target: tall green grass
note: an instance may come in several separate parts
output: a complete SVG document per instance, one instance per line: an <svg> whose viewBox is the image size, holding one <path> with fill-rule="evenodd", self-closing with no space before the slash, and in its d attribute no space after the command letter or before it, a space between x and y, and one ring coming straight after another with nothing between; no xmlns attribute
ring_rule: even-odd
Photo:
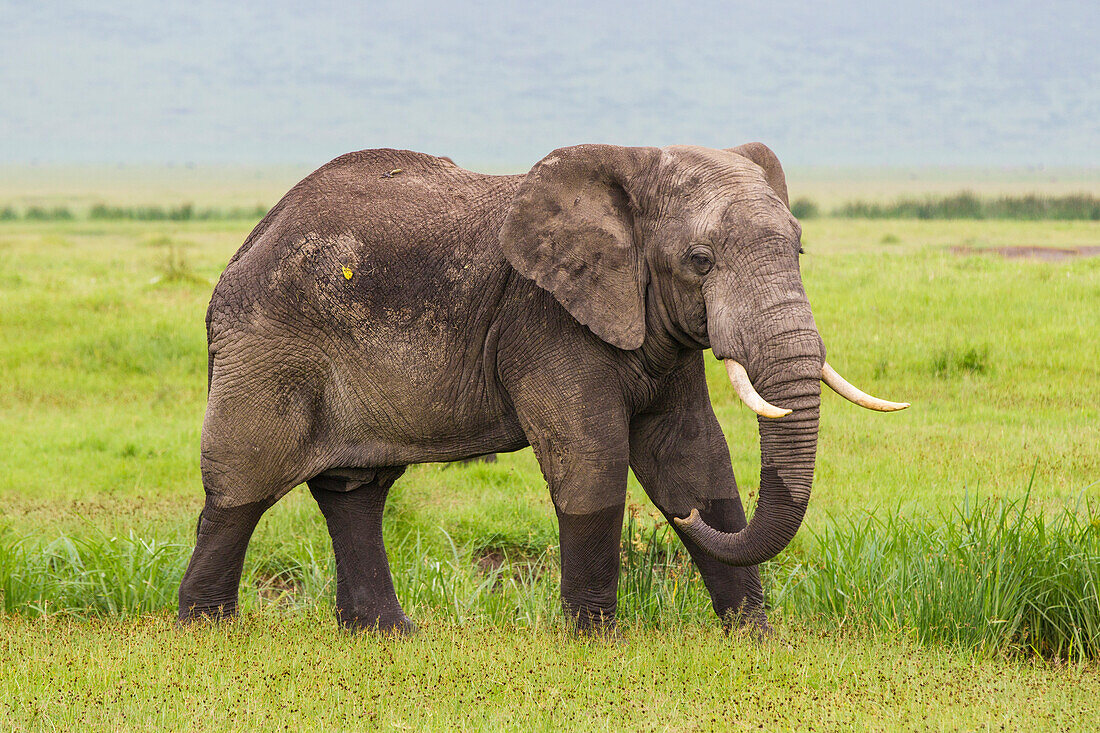
<svg viewBox="0 0 1100 733"><path fill-rule="evenodd" d="M809 528L799 550L764 566L765 590L773 611L825 625L856 625L909 632L920 641L978 649L990 653L1022 652L1067 659L1100 658L1100 515L1090 506L1049 519L1028 509L1027 498L1017 501L966 502L936 522L870 514ZM62 534L47 541L9 531L0 531L0 605L6 613L84 617L141 614L174 607L177 586L189 556L190 545L127 536L115 538L94 530L79 536ZM427 544L419 530L388 540L398 595L412 616L425 613L461 624L475 621L528 629L560 624L557 556L552 548L537 554L456 544L440 529L447 542ZM649 627L713 621L705 588L678 539L666 525L656 526L632 513L625 523L619 593L619 618L625 623ZM242 587L243 609L278 603L289 608L332 605L334 571L327 538L298 533L279 544L262 543L251 550Z"/></svg>
<svg viewBox="0 0 1100 733"><path fill-rule="evenodd" d="M898 628L912 631L919 640L974 647L993 652L1023 650L1058 658L1096 659L1100 654L1100 517L1091 506L1082 513L1066 511L1048 522L1040 513L1028 513L1026 497L1018 501L967 502L954 510L954 515L936 523L893 516L852 518L831 524L813 534L813 544L802 562L775 575L772 601L797 616L865 623L876 628Z"/></svg>

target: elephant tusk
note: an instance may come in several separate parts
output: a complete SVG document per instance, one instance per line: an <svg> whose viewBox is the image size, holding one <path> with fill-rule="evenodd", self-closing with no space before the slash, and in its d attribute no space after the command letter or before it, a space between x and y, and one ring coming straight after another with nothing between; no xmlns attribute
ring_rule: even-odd
<svg viewBox="0 0 1100 733"><path fill-rule="evenodd" d="M751 409L760 416L768 418L780 418L790 414L793 410L780 408L770 404L761 397L752 385L745 369L741 364L731 359L724 359L724 363L731 383L740 399Z"/></svg>
<svg viewBox="0 0 1100 733"><path fill-rule="evenodd" d="M874 397L863 392L848 382L835 371L826 361L822 369L822 381L841 396L854 403L868 409L885 412L897 411L909 407L911 403L904 403L892 402Z"/></svg>

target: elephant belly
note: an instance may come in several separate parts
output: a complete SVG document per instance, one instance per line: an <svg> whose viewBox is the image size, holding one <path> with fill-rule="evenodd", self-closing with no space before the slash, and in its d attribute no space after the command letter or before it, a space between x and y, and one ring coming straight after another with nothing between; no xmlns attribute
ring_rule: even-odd
<svg viewBox="0 0 1100 733"><path fill-rule="evenodd" d="M403 465L411 463L459 460L488 453L514 451L526 446L527 440L515 414L492 381L485 379L478 369L430 368L435 363L455 365L454 359L437 362L417 359L401 362L403 350L382 351L368 363L354 366L333 376L332 404L337 405L335 431L342 458L355 459L354 465Z"/></svg>

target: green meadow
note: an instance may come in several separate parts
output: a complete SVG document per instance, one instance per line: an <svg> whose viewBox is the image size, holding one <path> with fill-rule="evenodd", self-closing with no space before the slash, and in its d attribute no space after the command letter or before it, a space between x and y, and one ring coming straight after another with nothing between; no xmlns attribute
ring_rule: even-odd
<svg viewBox="0 0 1100 733"><path fill-rule="evenodd" d="M256 221L246 218L140 221L77 216L65 221L0 221L0 705L0 725L18 728L265 728L624 729L720 730L758 728L1090 728L1100 707L1100 260L1073 252L1100 245L1100 222L819 218L804 220L803 277L832 365L868 392L914 405L902 413L877 415L824 393L814 498L805 525L789 550L763 568L776 635L765 643L721 633L697 575L632 478L620 588L621 636L616 641L573 639L557 606L556 525L545 484L529 448L489 464L414 466L396 483L387 506L386 535L399 596L422 633L403 642L340 633L331 614L335 575L323 520L304 487L295 490L261 520L246 562L241 621L214 627L175 628L175 595L202 502L197 449L206 391L204 311L218 273ZM718 362L707 356L711 397L727 437L744 501L754 505L759 459L755 416L737 401Z"/></svg>

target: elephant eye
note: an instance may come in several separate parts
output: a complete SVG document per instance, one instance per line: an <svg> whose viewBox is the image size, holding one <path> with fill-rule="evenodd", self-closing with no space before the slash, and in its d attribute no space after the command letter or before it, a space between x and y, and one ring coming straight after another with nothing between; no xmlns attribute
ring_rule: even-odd
<svg viewBox="0 0 1100 733"><path fill-rule="evenodd" d="M700 275L706 275L712 268L714 263L710 254L702 249L695 249L690 253L689 258L692 268Z"/></svg>

